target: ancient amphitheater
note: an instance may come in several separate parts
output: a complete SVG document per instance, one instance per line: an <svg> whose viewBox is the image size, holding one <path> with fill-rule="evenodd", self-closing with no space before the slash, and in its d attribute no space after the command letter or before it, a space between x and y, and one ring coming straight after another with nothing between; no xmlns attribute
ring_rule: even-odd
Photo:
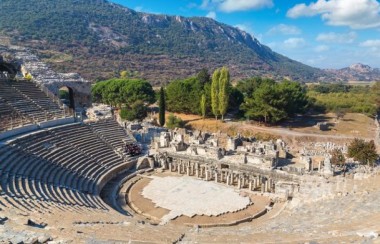
<svg viewBox="0 0 380 244"><path fill-rule="evenodd" d="M216 243L296 243L377 242L380 231L380 176L377 169L364 171L360 168L353 169L344 178L342 174L335 174L327 156L331 149L345 146L332 143L311 144L300 152L297 166L286 163L290 152L285 141L260 142L251 138L229 137L225 135L183 130L168 131L148 124L125 124L111 118L99 120L83 120L82 114L62 104L57 97L57 92L61 86L67 86L73 90L75 102L71 107L90 106L89 98L83 95L90 84L74 74L67 75L55 73L26 50L18 47L12 47L5 50L16 58L12 62L0 59L0 240L5 243ZM139 144L143 147L143 153L134 157L124 152L125 144ZM31 74L32 80L24 79L22 74Z"/></svg>

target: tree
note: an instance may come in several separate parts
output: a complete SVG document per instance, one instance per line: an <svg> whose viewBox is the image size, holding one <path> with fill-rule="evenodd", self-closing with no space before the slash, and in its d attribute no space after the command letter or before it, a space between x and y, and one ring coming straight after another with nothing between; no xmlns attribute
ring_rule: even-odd
<svg viewBox="0 0 380 244"><path fill-rule="evenodd" d="M298 113L304 113L309 105L309 100L306 94L306 90L299 82L295 82L287 80L275 84L274 88L277 89L278 99L278 106L286 112L288 117L294 116Z"/></svg>
<svg viewBox="0 0 380 244"><path fill-rule="evenodd" d="M138 78L139 76L138 71L136 71L124 70L120 72L120 78L123 79L134 78Z"/></svg>
<svg viewBox="0 0 380 244"><path fill-rule="evenodd" d="M244 111L247 118L254 119L260 119L258 120L264 119L264 123L275 123L283 119L287 116L285 111L282 108L279 103L277 91L275 88L275 83L269 82L265 82L256 89L253 94L252 98L246 98L245 102L241 106Z"/></svg>
<svg viewBox="0 0 380 244"><path fill-rule="evenodd" d="M218 105L219 113L222 117L222 120L224 120L224 115L226 114L228 107L229 98L230 86L230 77L229 70L225 67L224 67L220 70L219 83L218 101Z"/></svg>
<svg viewBox="0 0 380 244"><path fill-rule="evenodd" d="M206 98L205 94L202 94L200 105L201 113L203 119L205 119L206 115L206 110L207 106L206 102Z"/></svg>
<svg viewBox="0 0 380 244"><path fill-rule="evenodd" d="M144 119L147 115L147 109L143 101L139 100L135 102L130 106L128 107L123 107L120 111L120 117L129 121L139 120L140 121Z"/></svg>
<svg viewBox="0 0 380 244"><path fill-rule="evenodd" d="M162 86L160 90L159 105L159 124L162 126L164 126L165 122L165 113L166 109L165 98L165 92Z"/></svg>
<svg viewBox="0 0 380 244"><path fill-rule="evenodd" d="M374 164L378 158L379 155L377 155L376 147L374 141L372 140L368 142L364 141L365 140L355 138L351 143L348 148L348 156L361 163L361 164L374 166Z"/></svg>
<svg viewBox="0 0 380 244"><path fill-rule="evenodd" d="M345 176L346 166L346 161L345 157L340 149L335 149L332 151L331 158L331 164L337 166L343 166L344 168L344 174Z"/></svg>
<svg viewBox="0 0 380 244"><path fill-rule="evenodd" d="M123 78L124 79L129 77L129 72L125 70L124 70L120 72L120 78Z"/></svg>
<svg viewBox="0 0 380 244"><path fill-rule="evenodd" d="M211 79L210 75L207 69L205 68L204 68L197 74L197 78L202 85L204 85L208 83L210 83Z"/></svg>
<svg viewBox="0 0 380 244"><path fill-rule="evenodd" d="M252 98L253 92L263 83L263 79L260 77L255 77L248 79L239 81L236 87L242 94L246 97ZM268 80L267 78L266 80Z"/></svg>
<svg viewBox="0 0 380 244"><path fill-rule="evenodd" d="M166 107L168 111L181 113L185 113L200 114L200 110L199 108L201 96L203 92L203 87L196 77L192 77L187 79L181 80L177 80L170 83L166 88Z"/></svg>
<svg viewBox="0 0 380 244"><path fill-rule="evenodd" d="M120 108L124 105L131 106L135 102L140 100L148 104L155 102L155 94L152 87L149 82L143 80L131 79L111 79L105 81L97 82L92 88L92 96L94 102L100 102L112 105Z"/></svg>
<svg viewBox="0 0 380 244"><path fill-rule="evenodd" d="M253 90L253 95L245 95L245 102L241 105L241 109L244 111L246 118L264 120L265 123L275 123L290 117L298 113L304 113L309 105L309 100L306 94L306 90L297 82L285 81L277 83L273 80L266 79L256 82L253 89L253 85L250 85L248 90Z"/></svg>
<svg viewBox="0 0 380 244"><path fill-rule="evenodd" d="M167 128L171 129L178 128L183 128L184 124L184 123L181 118L179 118L172 114L171 113L168 117L167 123L166 124Z"/></svg>
<svg viewBox="0 0 380 244"><path fill-rule="evenodd" d="M218 119L219 111L219 82L221 74L221 70L220 69L216 69L218 70L215 70L212 77L211 90L211 104L212 112L217 120Z"/></svg>

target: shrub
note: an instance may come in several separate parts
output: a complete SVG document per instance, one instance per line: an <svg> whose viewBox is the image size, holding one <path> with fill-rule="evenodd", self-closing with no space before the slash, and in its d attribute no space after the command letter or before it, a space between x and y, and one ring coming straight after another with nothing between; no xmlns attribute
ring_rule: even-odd
<svg viewBox="0 0 380 244"><path fill-rule="evenodd" d="M172 114L170 114L167 120L166 124L167 128L171 129L178 128L182 128L184 127L184 123L182 119Z"/></svg>

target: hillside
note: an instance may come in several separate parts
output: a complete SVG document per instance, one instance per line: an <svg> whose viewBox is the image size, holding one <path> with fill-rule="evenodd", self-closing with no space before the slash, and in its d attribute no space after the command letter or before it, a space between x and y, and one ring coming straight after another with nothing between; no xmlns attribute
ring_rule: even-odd
<svg viewBox="0 0 380 244"><path fill-rule="evenodd" d="M325 71L330 73L334 76L337 77L337 80L346 81L380 81L380 69L378 68L373 68L367 65L366 65L358 63L345 68L335 70L331 69Z"/></svg>
<svg viewBox="0 0 380 244"><path fill-rule="evenodd" d="M220 23L208 18L186 18L177 16L157 15L136 12L130 9L102 0L1 0L0 5L0 33L11 38L13 43L29 47L36 51L43 59L59 71L66 72L77 72L86 78L92 80L108 78L125 69L139 72L139 76L147 79L154 83L164 83L174 79L191 75L204 67L211 69L225 65L229 66L234 78L242 78L257 75L266 75L277 79L288 78L303 81L313 81L327 74L323 71L300 63L274 52L249 34L236 28Z"/></svg>

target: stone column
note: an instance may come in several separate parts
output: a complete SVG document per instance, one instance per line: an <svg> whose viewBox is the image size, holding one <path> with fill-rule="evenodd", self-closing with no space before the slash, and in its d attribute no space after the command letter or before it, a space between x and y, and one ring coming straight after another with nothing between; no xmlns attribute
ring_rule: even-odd
<svg viewBox="0 0 380 244"><path fill-rule="evenodd" d="M249 190L252 191L252 180L250 180L249 183Z"/></svg>
<svg viewBox="0 0 380 244"><path fill-rule="evenodd" d="M187 166L186 169L187 176L190 176L190 166Z"/></svg>
<svg viewBox="0 0 380 244"><path fill-rule="evenodd" d="M209 172L206 168L205 173L206 182L207 181L209 181Z"/></svg>
<svg viewBox="0 0 380 244"><path fill-rule="evenodd" d="M322 162L320 160L318 167L318 172L321 172L322 164Z"/></svg>
<svg viewBox="0 0 380 244"><path fill-rule="evenodd" d="M242 181L240 177L238 177L238 183L237 181L238 185L238 189L241 189L242 186L241 185Z"/></svg>
<svg viewBox="0 0 380 244"><path fill-rule="evenodd" d="M264 193L265 191L265 189L264 184L261 184L261 193Z"/></svg>
<svg viewBox="0 0 380 244"><path fill-rule="evenodd" d="M169 163L169 172L172 172L172 163Z"/></svg>
<svg viewBox="0 0 380 244"><path fill-rule="evenodd" d="M199 169L197 167L195 171L196 171L196 177L199 178Z"/></svg>
<svg viewBox="0 0 380 244"><path fill-rule="evenodd" d="M177 168L178 174L181 174L181 169L180 165L177 164Z"/></svg>
<svg viewBox="0 0 380 244"><path fill-rule="evenodd" d="M217 184L218 182L218 174L216 171L214 174L214 178L216 179L214 179Z"/></svg>

